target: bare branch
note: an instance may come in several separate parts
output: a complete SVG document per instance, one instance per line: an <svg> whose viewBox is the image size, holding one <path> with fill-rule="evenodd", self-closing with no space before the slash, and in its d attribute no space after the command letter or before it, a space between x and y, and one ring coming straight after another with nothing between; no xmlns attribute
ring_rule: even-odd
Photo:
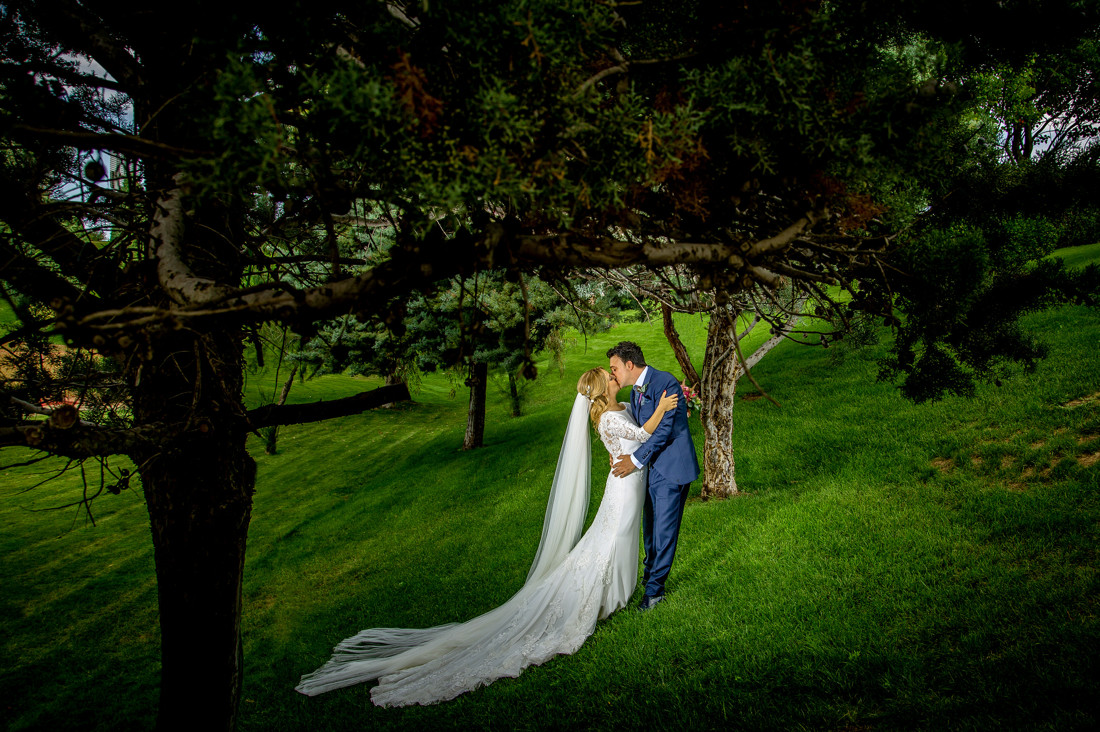
<svg viewBox="0 0 1100 732"><path fill-rule="evenodd" d="M0 429L0 448L16 446L31 448L76 459L117 454L130 454L139 449L147 449L152 445L162 442L169 437L169 431L162 425L145 425L129 428L93 428L75 425L67 429L54 427L45 422L33 422Z"/></svg>
<svg viewBox="0 0 1100 732"><path fill-rule="evenodd" d="M65 276L79 279L95 290L99 285L99 277L92 281L88 260L94 257L97 252L95 245L83 240L61 225L43 209L44 202L40 200L38 192L27 187L24 181L13 180L5 176L0 179L0 219L10 226L14 233L54 261ZM15 255L26 261L34 261L12 250ZM44 298L45 302L64 293L56 293ZM69 285L69 289L76 289Z"/></svg>
<svg viewBox="0 0 1100 732"><path fill-rule="evenodd" d="M779 287L782 282L782 278L778 275L761 267L751 265L746 268L750 275L756 280L767 287L774 288Z"/></svg>
<svg viewBox="0 0 1100 732"><path fill-rule="evenodd" d="M672 348L686 380L691 384L696 386L700 384L699 374L695 368L675 326L672 308L662 303L662 315L665 336Z"/></svg>
<svg viewBox="0 0 1100 732"><path fill-rule="evenodd" d="M76 420L71 412L76 412L75 408L70 405L65 405L61 407L51 409L39 406L12 396L9 397L11 402L26 412L51 417L50 426L57 426L61 428L61 424L68 422L70 427L74 422L85 427L101 427L101 425L83 420ZM58 419L52 419L61 415Z"/></svg>
<svg viewBox="0 0 1100 732"><path fill-rule="evenodd" d="M197 277L183 260L179 248L183 238L183 214L179 188L170 191L158 201L150 233L150 247L157 259L157 270L159 282L166 293L176 303L182 305L204 304L223 299L233 294L234 290L208 279Z"/></svg>
<svg viewBox="0 0 1100 732"><path fill-rule="evenodd" d="M836 278L826 275L810 272L793 267L778 261L769 263L771 267L781 274L800 281L809 280L831 284L837 284L838 282Z"/></svg>
<svg viewBox="0 0 1100 732"><path fill-rule="evenodd" d="M270 426L308 423L357 414L367 410L398 401L405 401L411 399L407 385L401 384L385 386L341 399L296 405L284 405L270 404L247 412L248 425L252 430Z"/></svg>
<svg viewBox="0 0 1100 732"><path fill-rule="evenodd" d="M782 326L766 341L755 350L753 352L744 363L745 369L752 369L769 352L777 345L784 340L797 321L799 316L793 313ZM800 310L805 301L805 296L795 303L794 311Z"/></svg>
<svg viewBox="0 0 1100 732"><path fill-rule="evenodd" d="M279 256L258 258L245 263L251 265L284 264L323 263L332 263L334 258L314 255L295 255L291 256ZM369 261L361 258L341 257L334 260L341 264L353 266L359 266L367 264Z"/></svg>
<svg viewBox="0 0 1100 732"><path fill-rule="evenodd" d="M210 157L211 152L177 147L133 135L41 128L19 124L10 126L9 131L13 137L32 138L36 140L53 142L83 150L104 150L144 158L155 158L173 161L185 157Z"/></svg>
<svg viewBox="0 0 1100 732"><path fill-rule="evenodd" d="M753 259L775 251L785 249L795 237L806 229L811 227L818 221L818 215L813 212L807 212L804 216L781 232L776 236L758 241L748 250L747 257Z"/></svg>
<svg viewBox="0 0 1100 732"><path fill-rule="evenodd" d="M738 339L734 339L733 346L744 374L747 376L759 392L762 395L778 407L782 406L763 389L755 379L748 364L747 363L740 347L740 343Z"/></svg>
<svg viewBox="0 0 1100 732"><path fill-rule="evenodd" d="M363 218L365 217L352 214L341 215L333 214L331 217L332 221L340 225L349 226L356 228L373 229L392 228L392 223L389 221Z"/></svg>
<svg viewBox="0 0 1100 732"><path fill-rule="evenodd" d="M736 339L739 341L745 338L756 326L762 318L762 317L758 308L755 312L755 316L751 322L740 334L736 335Z"/></svg>
<svg viewBox="0 0 1100 732"><path fill-rule="evenodd" d="M613 75L626 72L629 67L629 63L622 63L602 70L585 80L574 93L574 98L579 98L590 88L604 78Z"/></svg>

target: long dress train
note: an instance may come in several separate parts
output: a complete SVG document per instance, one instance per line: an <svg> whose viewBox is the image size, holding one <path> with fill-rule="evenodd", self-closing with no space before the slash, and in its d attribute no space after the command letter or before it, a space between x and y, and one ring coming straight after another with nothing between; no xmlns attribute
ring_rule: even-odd
<svg viewBox="0 0 1100 732"><path fill-rule="evenodd" d="M639 470L621 479L609 473L602 501L592 525L579 540L557 551L563 531L559 510L565 498L552 492L539 551L525 585L503 605L461 624L449 624L423 629L372 628L340 642L327 664L303 677L296 690L310 696L375 679L381 682L370 691L373 703L382 707L440 703L504 677L517 677L526 666L542 664L556 654L572 654L593 631L597 621L626 605L637 583L640 523L645 487L644 473ZM602 441L614 457L631 453L649 437L624 410L604 412L598 430ZM559 465L559 474L577 457L567 451L568 432ZM580 396L573 414L581 413L582 430L587 401L582 406ZM574 520L578 510L576 496L568 499ZM586 463L583 482L588 484ZM587 450L582 458L590 464ZM581 522L586 509L579 509Z"/></svg>

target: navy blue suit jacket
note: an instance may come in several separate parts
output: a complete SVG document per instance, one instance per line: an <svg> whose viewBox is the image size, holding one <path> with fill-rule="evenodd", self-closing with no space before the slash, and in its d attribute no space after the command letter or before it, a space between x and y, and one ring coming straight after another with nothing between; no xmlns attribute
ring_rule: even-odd
<svg viewBox="0 0 1100 732"><path fill-rule="evenodd" d="M648 466L670 482L680 485L691 483L699 476L699 467L687 420L687 405L679 381L669 373L661 371L649 366L646 374L645 391L643 395L631 390L631 403L633 415L639 424L644 424L654 412L662 393L677 394L681 400L671 417L666 414L652 435L633 455L637 462Z"/></svg>

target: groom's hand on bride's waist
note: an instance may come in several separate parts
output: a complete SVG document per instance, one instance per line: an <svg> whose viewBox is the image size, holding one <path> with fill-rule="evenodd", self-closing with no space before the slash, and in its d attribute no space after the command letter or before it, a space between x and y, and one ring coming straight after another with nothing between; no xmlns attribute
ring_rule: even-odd
<svg viewBox="0 0 1100 732"><path fill-rule="evenodd" d="M617 477L623 478L633 472L637 469L629 455L623 455L618 460L612 462L612 473Z"/></svg>

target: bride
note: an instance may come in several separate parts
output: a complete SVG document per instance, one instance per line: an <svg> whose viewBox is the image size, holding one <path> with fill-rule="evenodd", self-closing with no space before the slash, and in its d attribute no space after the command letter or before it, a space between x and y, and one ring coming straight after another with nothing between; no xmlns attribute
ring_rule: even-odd
<svg viewBox="0 0 1100 732"><path fill-rule="evenodd" d="M609 474L600 508L589 530L581 536L588 503L591 456L586 422L590 420L613 459L632 452L654 432L663 416L677 407L677 395L663 396L653 416L640 428L633 419L628 404L611 401L621 386L607 371L595 367L581 376L549 497L540 544L524 586L500 607L467 621L422 629L372 628L340 642L327 664L302 678L296 690L309 696L379 678L370 695L374 704L384 707L443 702L504 677L517 677L526 666L542 664L556 654L573 654L593 631L596 623L625 605L637 584L640 523L645 490L644 470L619 478Z"/></svg>

